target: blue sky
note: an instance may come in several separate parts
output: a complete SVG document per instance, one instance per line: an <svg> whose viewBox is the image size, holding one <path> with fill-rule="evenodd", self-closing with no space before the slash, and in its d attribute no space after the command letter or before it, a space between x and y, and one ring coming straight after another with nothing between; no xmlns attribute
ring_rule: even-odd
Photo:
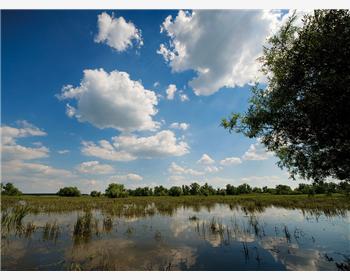
<svg viewBox="0 0 350 280"><path fill-rule="evenodd" d="M217 187L245 182L255 186L273 185L285 183L295 186L299 181L289 180L286 171L278 169L274 155L266 152L257 139L249 139L239 134L230 134L220 126L220 120L233 112L244 112L248 105L251 83L255 81L264 82L256 60L267 37L273 33L288 15L287 11L186 11L170 10L60 11L1 11L1 28L2 87L1 91L2 155L2 181L12 181L25 192L56 192L58 188L67 185L76 185L84 192L105 189L109 182L121 182L130 187L162 184L166 186L195 182L208 182Z"/></svg>

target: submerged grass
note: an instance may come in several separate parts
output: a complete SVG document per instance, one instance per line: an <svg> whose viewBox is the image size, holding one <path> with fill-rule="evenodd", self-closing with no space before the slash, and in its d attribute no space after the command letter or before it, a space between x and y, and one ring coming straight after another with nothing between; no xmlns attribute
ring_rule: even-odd
<svg viewBox="0 0 350 280"><path fill-rule="evenodd" d="M250 212L261 212L267 207L273 206L294 209L299 209L316 212L321 211L326 214L331 215L337 215L346 210L350 210L350 200L346 196L337 194L332 196L320 195L315 195L313 198L306 195L289 195L251 194L250 195L228 196L191 196L169 197L138 197L118 198L114 199L103 197L92 197L88 196L76 197L40 196L21 196L17 197L1 196L1 208L3 212L7 209L15 206L16 210L17 219L21 219L26 212L36 213L43 212L62 212L75 210L88 211L95 209L101 209L107 213L114 215L130 216L137 215L152 215L157 211L161 214L171 215L175 212L177 207L184 206L199 210L204 207L209 210L214 207L216 203L228 203L232 208L241 207L243 211ZM28 205L20 207L20 202Z"/></svg>

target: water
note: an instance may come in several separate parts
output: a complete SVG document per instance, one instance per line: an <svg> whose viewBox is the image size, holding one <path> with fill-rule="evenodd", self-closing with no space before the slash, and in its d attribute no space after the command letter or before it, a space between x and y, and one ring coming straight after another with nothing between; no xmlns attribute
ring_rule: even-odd
<svg viewBox="0 0 350 280"><path fill-rule="evenodd" d="M260 211L248 211L240 207L233 208L226 204L215 204L215 207L177 207L171 214L157 211L149 215L111 216L101 211L92 211L91 221L83 233L74 232L78 216L83 216L85 212L51 213L29 214L22 221L23 230L14 228L7 233L3 228L1 246L1 270L336 270L349 269L350 253L350 233L349 210L340 215L313 214L299 210L270 207ZM31 222L35 225L35 230L25 232L24 228ZM46 223L52 224L53 230L45 227Z"/></svg>

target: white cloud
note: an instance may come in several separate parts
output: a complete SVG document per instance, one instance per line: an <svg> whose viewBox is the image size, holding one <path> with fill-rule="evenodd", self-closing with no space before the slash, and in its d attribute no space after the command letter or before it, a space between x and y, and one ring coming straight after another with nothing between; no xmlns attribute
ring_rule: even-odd
<svg viewBox="0 0 350 280"><path fill-rule="evenodd" d="M189 101L189 99L187 95L185 94L180 94L180 98L181 102Z"/></svg>
<svg viewBox="0 0 350 280"><path fill-rule="evenodd" d="M230 157L226 158L220 161L220 164L226 166L233 165L237 165L242 163L242 160L238 157Z"/></svg>
<svg viewBox="0 0 350 280"><path fill-rule="evenodd" d="M107 174L112 173L114 172L114 168L110 165L106 164L100 164L99 161L89 161L87 162L83 162L77 166L76 167L77 171L81 173L90 174Z"/></svg>
<svg viewBox="0 0 350 280"><path fill-rule="evenodd" d="M223 87L231 87L242 86L257 80L260 75L259 66L256 60L262 53L262 47L266 42L266 38L272 34L282 22L281 11L251 10L200 10L191 12L180 11L174 20L170 15L164 21L161 27L161 32L166 33L170 40L168 46L161 44L157 53L161 54L168 63L174 73L189 70L196 70L197 76L188 83L197 95L211 95Z"/></svg>
<svg viewBox="0 0 350 280"><path fill-rule="evenodd" d="M178 141L173 132L168 130L163 130L152 136L146 137L138 137L134 135L123 135L112 138L112 143L105 140L100 140L98 146L92 142L83 142L82 152L86 155L110 160L121 161L129 161L138 158L149 158L171 156L181 156L189 152L189 147L187 143L183 141Z"/></svg>
<svg viewBox="0 0 350 280"><path fill-rule="evenodd" d="M187 123L179 123L175 122L171 124L170 127L171 128L176 129L187 130L189 128L189 124Z"/></svg>
<svg viewBox="0 0 350 280"><path fill-rule="evenodd" d="M201 158L197 161L197 163L202 164L209 165L215 163L215 159L214 161L209 155L205 154L203 154Z"/></svg>
<svg viewBox="0 0 350 280"><path fill-rule="evenodd" d="M242 158L245 160L265 160L273 156L273 152L267 151L263 144L259 142L259 139L258 142L254 144L251 144L249 148L244 154Z"/></svg>
<svg viewBox="0 0 350 280"><path fill-rule="evenodd" d="M128 73L115 70L109 73L101 69L84 70L84 76L79 86L74 88L73 86L69 85L62 87L62 93L57 97L61 100L68 99L77 99L77 109L67 103L67 114L71 117L75 116L81 122L88 122L99 128L114 128L123 131L148 130L154 130L159 127L159 123L153 121L152 117L157 114L156 106L158 102L156 95L153 91L145 89L140 82L131 80Z"/></svg>
<svg viewBox="0 0 350 280"><path fill-rule="evenodd" d="M159 86L160 84L157 80L155 83L154 81L153 87L155 87L155 88Z"/></svg>
<svg viewBox="0 0 350 280"><path fill-rule="evenodd" d="M8 126L3 126L0 128L2 143L2 145L14 144L17 138L21 138L33 136L47 136L46 132L40 129L26 121L25 120L21 120L16 122L19 127L19 128L12 127Z"/></svg>
<svg viewBox="0 0 350 280"><path fill-rule="evenodd" d="M4 145L0 147L3 161L4 160L29 160L43 158L48 157L49 152L48 148L44 146L36 148L27 147L19 145Z"/></svg>
<svg viewBox="0 0 350 280"><path fill-rule="evenodd" d="M18 128L14 127L6 126L2 126L1 129L2 144L0 149L2 156L2 160L8 161L13 160L27 160L43 158L48 157L49 149L41 144L40 142L36 142L35 147L27 147L20 145L16 143L17 139L20 138L36 136L43 136L48 135L44 131L40 129L26 121L17 121Z"/></svg>
<svg viewBox="0 0 350 280"><path fill-rule="evenodd" d="M66 149L62 150L58 150L57 152L60 154L66 154L70 153L70 151Z"/></svg>
<svg viewBox="0 0 350 280"><path fill-rule="evenodd" d="M134 182L138 181L142 181L143 179L143 177L137 174L133 173L128 173L130 174L122 175L116 175L109 178L110 181L119 181L123 182L134 181Z"/></svg>
<svg viewBox="0 0 350 280"><path fill-rule="evenodd" d="M171 174L182 175L188 175L199 176L204 174L203 172L197 171L189 168L185 168L180 166L173 162L172 162L168 170Z"/></svg>
<svg viewBox="0 0 350 280"><path fill-rule="evenodd" d="M209 173L213 173L217 172L221 170L221 167L211 166L206 166L205 169L205 171Z"/></svg>
<svg viewBox="0 0 350 280"><path fill-rule="evenodd" d="M134 41L136 46L142 46L143 44L141 33L135 26L132 22L128 22L122 17L116 18L115 19L113 15L111 16L105 12L102 12L98 17L98 33L95 38L95 42L100 43L105 43L119 52L125 51L127 48L132 46Z"/></svg>
<svg viewBox="0 0 350 280"><path fill-rule="evenodd" d="M177 90L177 89L176 85L172 84L170 84L166 90L167 98L169 100L173 100L176 92Z"/></svg>

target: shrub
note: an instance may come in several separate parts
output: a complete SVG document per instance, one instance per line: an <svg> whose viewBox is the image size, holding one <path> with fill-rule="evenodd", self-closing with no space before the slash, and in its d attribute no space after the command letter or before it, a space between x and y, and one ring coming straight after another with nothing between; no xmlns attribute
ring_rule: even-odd
<svg viewBox="0 0 350 280"><path fill-rule="evenodd" d="M100 197L101 196L101 192L95 191L96 190L92 191L91 190L90 196L93 197Z"/></svg>
<svg viewBox="0 0 350 280"><path fill-rule="evenodd" d="M57 195L61 196L72 197L81 196L81 192L80 191L77 187L73 186L68 186L70 187L65 187L60 189L57 193Z"/></svg>

